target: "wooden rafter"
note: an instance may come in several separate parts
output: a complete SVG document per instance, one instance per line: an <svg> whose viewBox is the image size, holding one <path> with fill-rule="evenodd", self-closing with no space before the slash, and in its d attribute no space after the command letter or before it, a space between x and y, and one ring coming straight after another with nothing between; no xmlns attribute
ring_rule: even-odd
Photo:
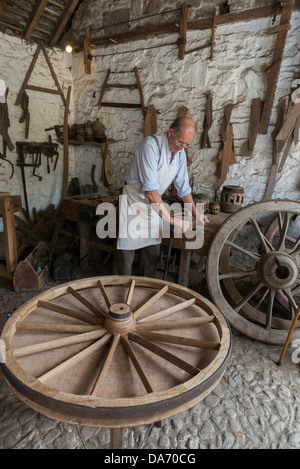
<svg viewBox="0 0 300 469"><path fill-rule="evenodd" d="M60 17L56 27L52 33L49 39L49 45L52 46L56 44L59 39L59 38L62 33L64 28L72 14L78 3L78 0L68 0L62 13Z"/></svg>
<svg viewBox="0 0 300 469"><path fill-rule="evenodd" d="M31 13L31 14L25 27L23 35L24 39L29 40L32 34L40 19L48 0L39 0L37 1L36 1Z"/></svg>
<svg viewBox="0 0 300 469"><path fill-rule="evenodd" d="M118 33L113 35L91 38L90 45L110 45L113 43L122 43L140 39L153 35L168 34L172 34L178 32L178 23L173 22L165 24L138 29L124 33ZM216 25L229 24L237 22L248 21L272 16L274 14L274 10L273 6L268 6L266 7L262 7L249 10L241 11L220 15L217 16ZM187 30L203 30L212 28L213 24L213 18L206 18L194 21L187 24Z"/></svg>
<svg viewBox="0 0 300 469"><path fill-rule="evenodd" d="M0 0L0 16L1 16L5 7L7 0Z"/></svg>

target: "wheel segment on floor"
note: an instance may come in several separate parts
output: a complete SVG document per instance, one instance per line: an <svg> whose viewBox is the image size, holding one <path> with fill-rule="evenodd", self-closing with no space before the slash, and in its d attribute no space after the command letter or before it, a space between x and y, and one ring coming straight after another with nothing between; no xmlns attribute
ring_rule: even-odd
<svg viewBox="0 0 300 469"><path fill-rule="evenodd" d="M230 352L231 340L229 324L213 304L192 290L161 280L138 277L106 276L78 280L52 288L34 297L14 312L5 325L1 336L6 348L6 361L1 366L5 376L14 393L29 406L50 418L68 423L99 427L120 428L152 423L190 408L211 392L224 375Z"/></svg>

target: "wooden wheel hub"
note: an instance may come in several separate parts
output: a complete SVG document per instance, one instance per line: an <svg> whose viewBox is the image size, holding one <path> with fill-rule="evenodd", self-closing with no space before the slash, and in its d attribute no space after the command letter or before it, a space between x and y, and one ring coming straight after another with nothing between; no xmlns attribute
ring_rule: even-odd
<svg viewBox="0 0 300 469"><path fill-rule="evenodd" d="M273 252L268 253L263 256L258 264L258 272L261 282L265 284L265 286L272 288L287 288L293 285L297 279L298 273L298 268L293 258L292 258L286 253L275 251L271 251Z"/></svg>
<svg viewBox="0 0 300 469"><path fill-rule="evenodd" d="M131 306L125 303L117 303L110 306L107 319L106 319L104 324L107 329L110 333L114 334L127 335L130 331L135 330L136 322L132 314Z"/></svg>

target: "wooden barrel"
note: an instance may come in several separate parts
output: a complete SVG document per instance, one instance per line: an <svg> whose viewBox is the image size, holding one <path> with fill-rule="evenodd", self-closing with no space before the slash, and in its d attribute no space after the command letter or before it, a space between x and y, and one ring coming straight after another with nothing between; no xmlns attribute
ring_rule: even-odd
<svg viewBox="0 0 300 469"><path fill-rule="evenodd" d="M229 356L231 343L230 330L222 314L205 298L193 291L166 281L137 277L108 276L83 279L52 288L25 303L8 319L0 338L5 342L6 360L1 366L3 372L14 393L29 406L51 418L69 423L101 427L120 428L154 422L183 411L194 405L212 391L224 374Z"/></svg>

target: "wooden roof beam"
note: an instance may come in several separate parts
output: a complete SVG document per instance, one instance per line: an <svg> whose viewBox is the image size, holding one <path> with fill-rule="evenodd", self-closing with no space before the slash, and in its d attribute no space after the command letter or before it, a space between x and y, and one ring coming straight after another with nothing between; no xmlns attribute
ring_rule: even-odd
<svg viewBox="0 0 300 469"><path fill-rule="evenodd" d="M0 0L0 16L1 16L5 7L6 3L7 0Z"/></svg>
<svg viewBox="0 0 300 469"><path fill-rule="evenodd" d="M23 35L24 39L29 40L31 36L33 31L38 23L48 0L37 0L32 10L31 14L25 27Z"/></svg>
<svg viewBox="0 0 300 469"><path fill-rule="evenodd" d="M50 46L54 46L58 41L62 33L64 28L72 14L78 3L78 0L68 0L62 13L60 17L56 27L53 31L49 39L49 44Z"/></svg>

